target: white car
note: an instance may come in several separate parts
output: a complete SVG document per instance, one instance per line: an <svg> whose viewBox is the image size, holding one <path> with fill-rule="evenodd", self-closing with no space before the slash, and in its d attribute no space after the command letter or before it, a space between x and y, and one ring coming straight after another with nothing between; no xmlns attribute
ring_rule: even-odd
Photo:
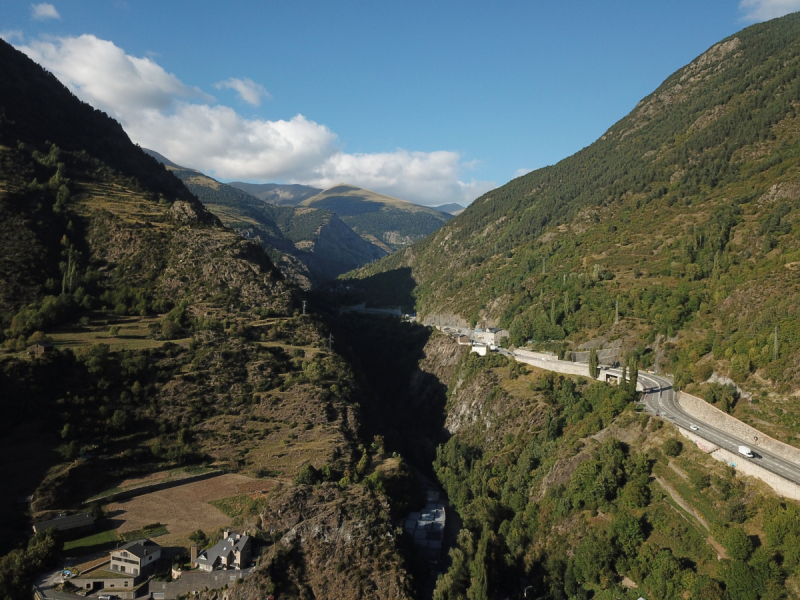
<svg viewBox="0 0 800 600"><path fill-rule="evenodd" d="M694 431L698 431L700 429L694 424L690 424L689 428Z"/></svg>

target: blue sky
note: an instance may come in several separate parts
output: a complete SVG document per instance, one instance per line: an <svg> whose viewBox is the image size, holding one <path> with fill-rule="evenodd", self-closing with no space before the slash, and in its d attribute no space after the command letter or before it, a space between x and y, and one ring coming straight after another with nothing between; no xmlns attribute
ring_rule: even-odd
<svg viewBox="0 0 800 600"><path fill-rule="evenodd" d="M81 98L119 119L134 141L220 179L301 183L324 187L345 181L423 204L465 203L524 172L554 163L591 143L672 73L723 38L752 23L800 9L800 0L722 0L514 2L320 2L153 2L77 0L37 3L4 0L0 7L0 35L52 71Z"/></svg>

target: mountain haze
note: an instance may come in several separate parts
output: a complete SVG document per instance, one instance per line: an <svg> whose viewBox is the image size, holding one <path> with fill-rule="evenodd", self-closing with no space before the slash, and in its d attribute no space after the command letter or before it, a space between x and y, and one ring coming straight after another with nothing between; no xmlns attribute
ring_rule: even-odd
<svg viewBox="0 0 800 600"><path fill-rule="evenodd" d="M436 210L456 216L465 210L465 208L459 204L455 203L448 204L432 207Z"/></svg>
<svg viewBox="0 0 800 600"><path fill-rule="evenodd" d="M303 185L295 184L256 184L240 182L230 182L230 186L234 187L271 204L296 206L306 199L311 197L322 191L321 189Z"/></svg>
<svg viewBox="0 0 800 600"><path fill-rule="evenodd" d="M363 238L391 252L423 238L440 227L450 216L437 210L422 206L343 183L325 190L314 196L303 201L300 205L331 210Z"/></svg>

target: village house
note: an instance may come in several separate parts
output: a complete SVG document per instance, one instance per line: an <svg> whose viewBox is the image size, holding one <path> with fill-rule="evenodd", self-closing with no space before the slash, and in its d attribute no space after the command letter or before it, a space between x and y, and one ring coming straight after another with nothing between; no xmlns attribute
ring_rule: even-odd
<svg viewBox="0 0 800 600"><path fill-rule="evenodd" d="M28 354L36 356L40 356L53 350L52 344L42 342L44 343L37 343L30 345L27 349Z"/></svg>
<svg viewBox="0 0 800 600"><path fill-rule="evenodd" d="M225 531L222 540L212 547L202 552L197 556L196 563L198 568L205 571L212 571L216 569L242 569L250 563L252 541L249 536Z"/></svg>
<svg viewBox="0 0 800 600"><path fill-rule="evenodd" d="M115 572L128 573L137 576L144 572L148 567L161 557L161 547L156 543L150 540L140 540L128 544L119 549L112 551L110 558L110 570Z"/></svg>
<svg viewBox="0 0 800 600"><path fill-rule="evenodd" d="M78 575L70 580L71 584L81 589L86 593L92 593L101 591L124 599L131 600L136 596L138 587L146 580L145 575L149 573L162 554L162 548L156 543L150 540L137 540L112 551L109 557L86 565Z"/></svg>
<svg viewBox="0 0 800 600"><path fill-rule="evenodd" d="M472 339L477 342L492 345L499 345L502 339L508 337L509 333L507 330L498 328L489 328L485 329L475 329L472 335Z"/></svg>

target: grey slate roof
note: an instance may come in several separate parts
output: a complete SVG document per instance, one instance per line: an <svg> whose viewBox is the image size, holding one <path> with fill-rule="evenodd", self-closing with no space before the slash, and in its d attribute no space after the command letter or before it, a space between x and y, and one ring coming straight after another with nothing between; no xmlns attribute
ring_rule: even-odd
<svg viewBox="0 0 800 600"><path fill-rule="evenodd" d="M211 548L199 554L197 558L197 563L214 566L219 558L225 556L234 551L244 549L250 538L246 535L241 535L237 540L235 535L231 535L221 540Z"/></svg>
<svg viewBox="0 0 800 600"><path fill-rule="evenodd" d="M129 543L111 552L116 553L122 551L126 551L141 559L148 555L152 555L156 550L160 548L159 544L150 540L144 539L146 540L137 540Z"/></svg>

